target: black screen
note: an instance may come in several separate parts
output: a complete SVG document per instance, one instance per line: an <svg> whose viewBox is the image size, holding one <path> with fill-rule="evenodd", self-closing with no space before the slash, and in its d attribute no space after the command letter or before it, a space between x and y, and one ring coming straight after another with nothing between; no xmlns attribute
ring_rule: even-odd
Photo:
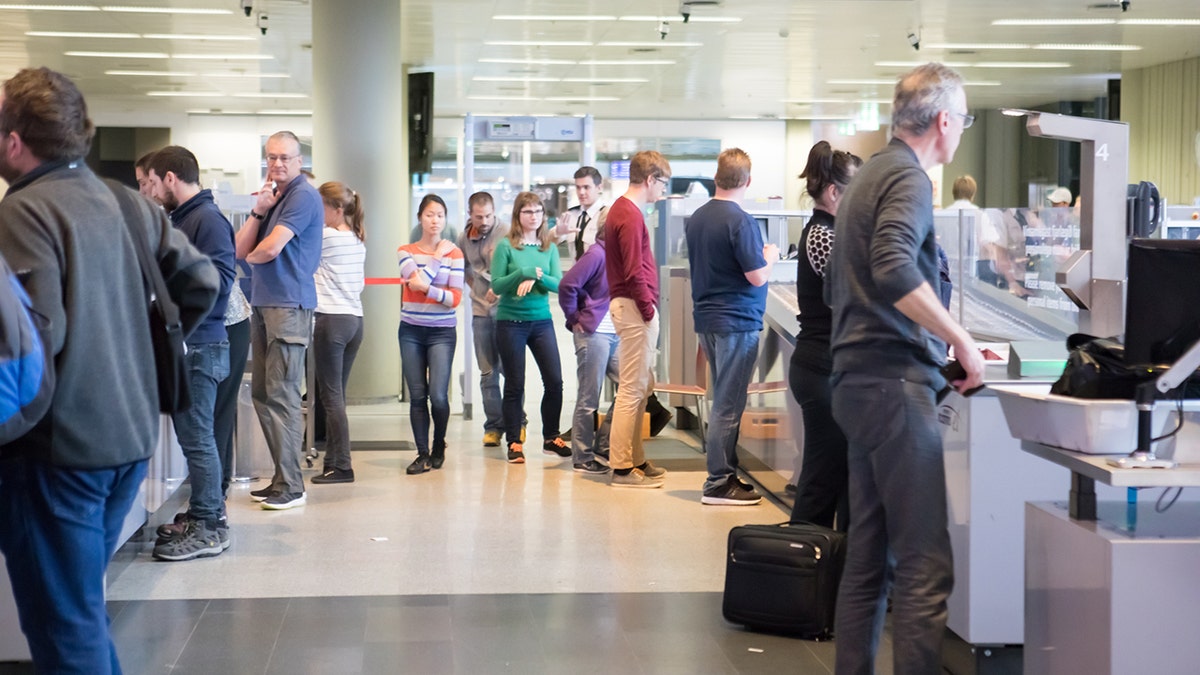
<svg viewBox="0 0 1200 675"><path fill-rule="evenodd" d="M1128 261L1127 304L1125 331L1125 359L1128 364L1172 364L1200 338L1200 240L1135 239L1130 242Z"/></svg>
<svg viewBox="0 0 1200 675"><path fill-rule="evenodd" d="M409 173L414 174L427 174L432 172L433 128L434 73L409 73L408 78L408 91Z"/></svg>

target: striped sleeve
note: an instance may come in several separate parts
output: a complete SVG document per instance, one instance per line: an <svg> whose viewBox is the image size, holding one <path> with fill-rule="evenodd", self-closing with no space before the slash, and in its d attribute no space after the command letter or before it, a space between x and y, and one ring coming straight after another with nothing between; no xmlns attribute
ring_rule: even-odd
<svg viewBox="0 0 1200 675"><path fill-rule="evenodd" d="M398 253L401 278L408 279L418 273L431 284L426 292L418 291L406 284L402 292L401 320L406 323L425 326L456 326L455 308L461 303L464 275L464 258L460 248L452 245L441 257L421 250L416 243L400 246Z"/></svg>

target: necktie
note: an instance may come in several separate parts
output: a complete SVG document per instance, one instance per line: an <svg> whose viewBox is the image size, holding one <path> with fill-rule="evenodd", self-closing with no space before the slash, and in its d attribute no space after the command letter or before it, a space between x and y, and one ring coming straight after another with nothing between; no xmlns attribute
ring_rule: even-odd
<svg viewBox="0 0 1200 675"><path fill-rule="evenodd" d="M583 256L584 249L584 241L583 239L584 231L588 221L588 215L585 209L581 208L581 213L577 227L575 246L576 250L576 260Z"/></svg>

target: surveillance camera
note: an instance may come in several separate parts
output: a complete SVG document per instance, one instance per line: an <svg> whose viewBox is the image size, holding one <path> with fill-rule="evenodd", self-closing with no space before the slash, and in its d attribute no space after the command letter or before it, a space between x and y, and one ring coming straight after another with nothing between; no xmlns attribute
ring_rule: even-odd
<svg viewBox="0 0 1200 675"><path fill-rule="evenodd" d="M1120 4L1122 12L1127 12L1131 3L1130 0L1121 0Z"/></svg>
<svg viewBox="0 0 1200 675"><path fill-rule="evenodd" d="M686 0L681 0L680 5L679 11L682 17L683 23L688 23L691 15L691 3Z"/></svg>
<svg viewBox="0 0 1200 675"><path fill-rule="evenodd" d="M907 36L908 41L910 45L914 50L919 51L920 49L920 38L919 34L914 32L910 32Z"/></svg>
<svg viewBox="0 0 1200 675"><path fill-rule="evenodd" d="M258 14L256 23L257 27L261 30L262 35L266 35L268 30L269 20L268 16L264 11Z"/></svg>
<svg viewBox="0 0 1200 675"><path fill-rule="evenodd" d="M660 35L660 39L665 40L669 33L670 28L667 22L663 21L659 22L658 31Z"/></svg>
<svg viewBox="0 0 1200 675"><path fill-rule="evenodd" d="M243 11L246 17L249 18L252 13L252 0L240 0L240 4Z"/></svg>

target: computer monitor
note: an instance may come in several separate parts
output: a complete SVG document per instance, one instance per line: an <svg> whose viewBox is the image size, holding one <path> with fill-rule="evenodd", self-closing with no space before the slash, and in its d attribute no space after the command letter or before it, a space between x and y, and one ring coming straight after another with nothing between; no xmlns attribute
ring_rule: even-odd
<svg viewBox="0 0 1200 675"><path fill-rule="evenodd" d="M1127 364L1142 364L1170 365L1180 358L1200 337L1200 240L1133 239L1129 245L1125 337L1125 359Z"/></svg>

